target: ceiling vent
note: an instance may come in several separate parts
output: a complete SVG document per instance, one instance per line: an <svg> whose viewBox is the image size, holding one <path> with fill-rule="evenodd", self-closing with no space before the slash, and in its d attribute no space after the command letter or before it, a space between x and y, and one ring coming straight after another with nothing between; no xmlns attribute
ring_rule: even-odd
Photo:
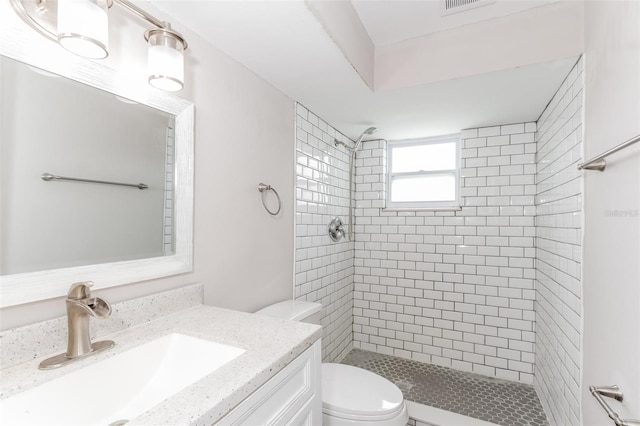
<svg viewBox="0 0 640 426"><path fill-rule="evenodd" d="M441 12L441 16L445 16L457 13L462 12L484 6L495 2L495 0L442 0Z"/></svg>

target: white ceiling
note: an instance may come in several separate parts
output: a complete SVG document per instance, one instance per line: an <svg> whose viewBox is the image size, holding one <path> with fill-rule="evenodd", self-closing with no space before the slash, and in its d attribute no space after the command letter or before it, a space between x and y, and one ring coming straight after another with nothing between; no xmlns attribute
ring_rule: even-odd
<svg viewBox="0 0 640 426"><path fill-rule="evenodd" d="M512 14L553 2L558 0L501 0L486 3L479 7L444 16L440 15L445 0L353 0L351 1L374 44L378 46L388 45L413 38L478 22L489 19Z"/></svg>
<svg viewBox="0 0 640 426"><path fill-rule="evenodd" d="M353 140L368 126L378 126L377 138L397 139L453 133L465 128L536 120L575 62L576 58L506 70L400 89L375 92L361 79L343 52L309 8L306 1L212 1L184 0L178 1L152 0L153 4L173 18L174 28L187 27L303 105ZM415 36L421 27L418 17L431 13L436 1L358 1L355 6L369 34L382 44ZM421 31L437 31L446 24L434 18ZM481 14L467 19L485 19L492 5L473 10ZM495 10L496 14L512 13L513 7L505 4ZM457 18L445 25L465 25ZM535 3L522 1L530 7ZM189 53L197 57L198 51Z"/></svg>
<svg viewBox="0 0 640 426"><path fill-rule="evenodd" d="M458 133L461 129L513 123L536 121L577 60L569 59L562 61L535 65L402 89L377 93L360 94L344 97L340 95L317 97L311 111L323 111L319 115L353 139L369 126L374 125L380 130L374 136L389 139L404 139Z"/></svg>

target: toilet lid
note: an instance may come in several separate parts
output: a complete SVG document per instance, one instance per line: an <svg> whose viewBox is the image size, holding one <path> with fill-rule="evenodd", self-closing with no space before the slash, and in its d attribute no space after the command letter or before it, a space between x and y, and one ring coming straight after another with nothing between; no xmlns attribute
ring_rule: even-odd
<svg viewBox="0 0 640 426"><path fill-rule="evenodd" d="M403 395L397 386L383 377L363 369L347 365L331 363L322 363L322 393L323 411L328 414L335 415L339 417L354 419L383 419L392 417L403 409Z"/></svg>

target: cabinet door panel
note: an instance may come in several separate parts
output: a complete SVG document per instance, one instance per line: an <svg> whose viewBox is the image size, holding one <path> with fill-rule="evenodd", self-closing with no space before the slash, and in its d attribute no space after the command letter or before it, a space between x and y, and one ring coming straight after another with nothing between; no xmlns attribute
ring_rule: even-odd
<svg viewBox="0 0 640 426"><path fill-rule="evenodd" d="M226 416L216 424L221 425L274 425L297 424L306 425L321 424L320 364L320 341L318 341L246 399Z"/></svg>

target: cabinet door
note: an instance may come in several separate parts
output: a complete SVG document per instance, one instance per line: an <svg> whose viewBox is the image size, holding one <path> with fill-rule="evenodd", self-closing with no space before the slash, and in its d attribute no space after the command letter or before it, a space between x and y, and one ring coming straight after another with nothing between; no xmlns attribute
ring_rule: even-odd
<svg viewBox="0 0 640 426"><path fill-rule="evenodd" d="M299 356L241 403L226 416L216 424L220 425L321 425L322 419L322 412L320 384L321 360L320 341L317 341L314 345Z"/></svg>
<svg viewBox="0 0 640 426"><path fill-rule="evenodd" d="M315 401L311 399L308 403L285 424L288 426L313 426L315 425L320 426L322 418L321 411L321 403L317 408L315 405Z"/></svg>

